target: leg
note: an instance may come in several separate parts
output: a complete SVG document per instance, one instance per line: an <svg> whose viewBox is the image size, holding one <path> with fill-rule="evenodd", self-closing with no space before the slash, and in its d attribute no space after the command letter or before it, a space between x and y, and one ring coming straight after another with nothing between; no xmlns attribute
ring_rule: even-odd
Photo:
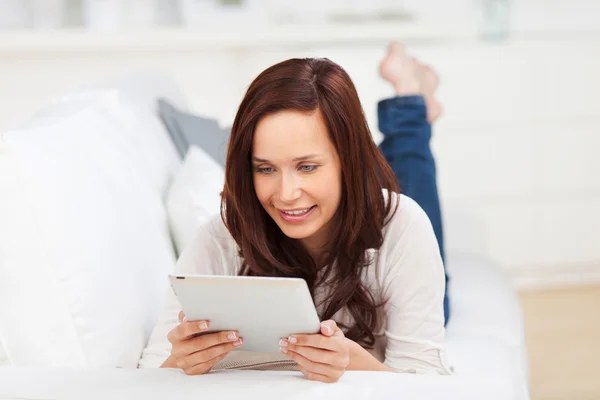
<svg viewBox="0 0 600 400"><path fill-rule="evenodd" d="M441 108L433 96L437 85L437 77L431 68L420 66L415 60L408 57L400 45L391 44L386 57L381 63L380 74L394 86L397 96L379 102L378 109L379 128L385 137L380 146L381 150L397 177L402 193L414 199L424 210L430 219L438 242L442 259L444 259L443 231L437 186L435 161L430 148L431 122L439 116ZM447 322L449 316L448 295L444 299L444 309Z"/></svg>

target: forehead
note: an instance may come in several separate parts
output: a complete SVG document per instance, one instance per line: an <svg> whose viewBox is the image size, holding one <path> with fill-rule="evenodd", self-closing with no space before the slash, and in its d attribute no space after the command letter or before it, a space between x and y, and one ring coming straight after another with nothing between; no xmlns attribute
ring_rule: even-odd
<svg viewBox="0 0 600 400"><path fill-rule="evenodd" d="M256 126L253 141L253 156L274 161L286 161L309 154L333 152L333 146L329 139L326 126L321 114L318 110L313 112L303 112L292 110L285 110L263 117Z"/></svg>

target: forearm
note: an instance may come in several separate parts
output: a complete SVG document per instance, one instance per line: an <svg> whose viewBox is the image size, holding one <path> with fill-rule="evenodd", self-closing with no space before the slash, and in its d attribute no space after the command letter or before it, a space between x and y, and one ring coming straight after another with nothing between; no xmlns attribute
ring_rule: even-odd
<svg viewBox="0 0 600 400"><path fill-rule="evenodd" d="M346 369L348 371L373 371L392 372L396 372L395 370L389 367L382 363L378 360L366 350L356 343L352 341L351 348L350 363Z"/></svg>

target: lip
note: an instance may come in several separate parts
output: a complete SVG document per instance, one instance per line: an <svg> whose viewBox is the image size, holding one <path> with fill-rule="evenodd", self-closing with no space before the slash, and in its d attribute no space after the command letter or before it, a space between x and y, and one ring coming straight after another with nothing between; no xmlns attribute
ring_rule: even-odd
<svg viewBox="0 0 600 400"><path fill-rule="evenodd" d="M290 215L285 213L281 210L277 209L282 219L287 222L297 223L305 221L314 211L317 207L318 206L311 206L311 208L306 214L300 215ZM307 209L305 208L299 208L295 209L285 210L286 211L293 211Z"/></svg>

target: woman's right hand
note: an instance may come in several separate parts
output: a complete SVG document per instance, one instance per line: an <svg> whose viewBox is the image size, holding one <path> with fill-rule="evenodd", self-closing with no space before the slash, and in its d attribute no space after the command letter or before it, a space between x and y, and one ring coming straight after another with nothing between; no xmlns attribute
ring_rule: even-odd
<svg viewBox="0 0 600 400"><path fill-rule="evenodd" d="M172 345L171 356L163 363L162 368L180 368L188 375L200 375L209 372L217 363L223 359L233 350L243 345L243 338L239 338L238 332L234 331L225 331L195 336L209 330L209 321L195 321L191 322L186 320L182 310L179 314L180 324L168 333L168 340Z"/></svg>

